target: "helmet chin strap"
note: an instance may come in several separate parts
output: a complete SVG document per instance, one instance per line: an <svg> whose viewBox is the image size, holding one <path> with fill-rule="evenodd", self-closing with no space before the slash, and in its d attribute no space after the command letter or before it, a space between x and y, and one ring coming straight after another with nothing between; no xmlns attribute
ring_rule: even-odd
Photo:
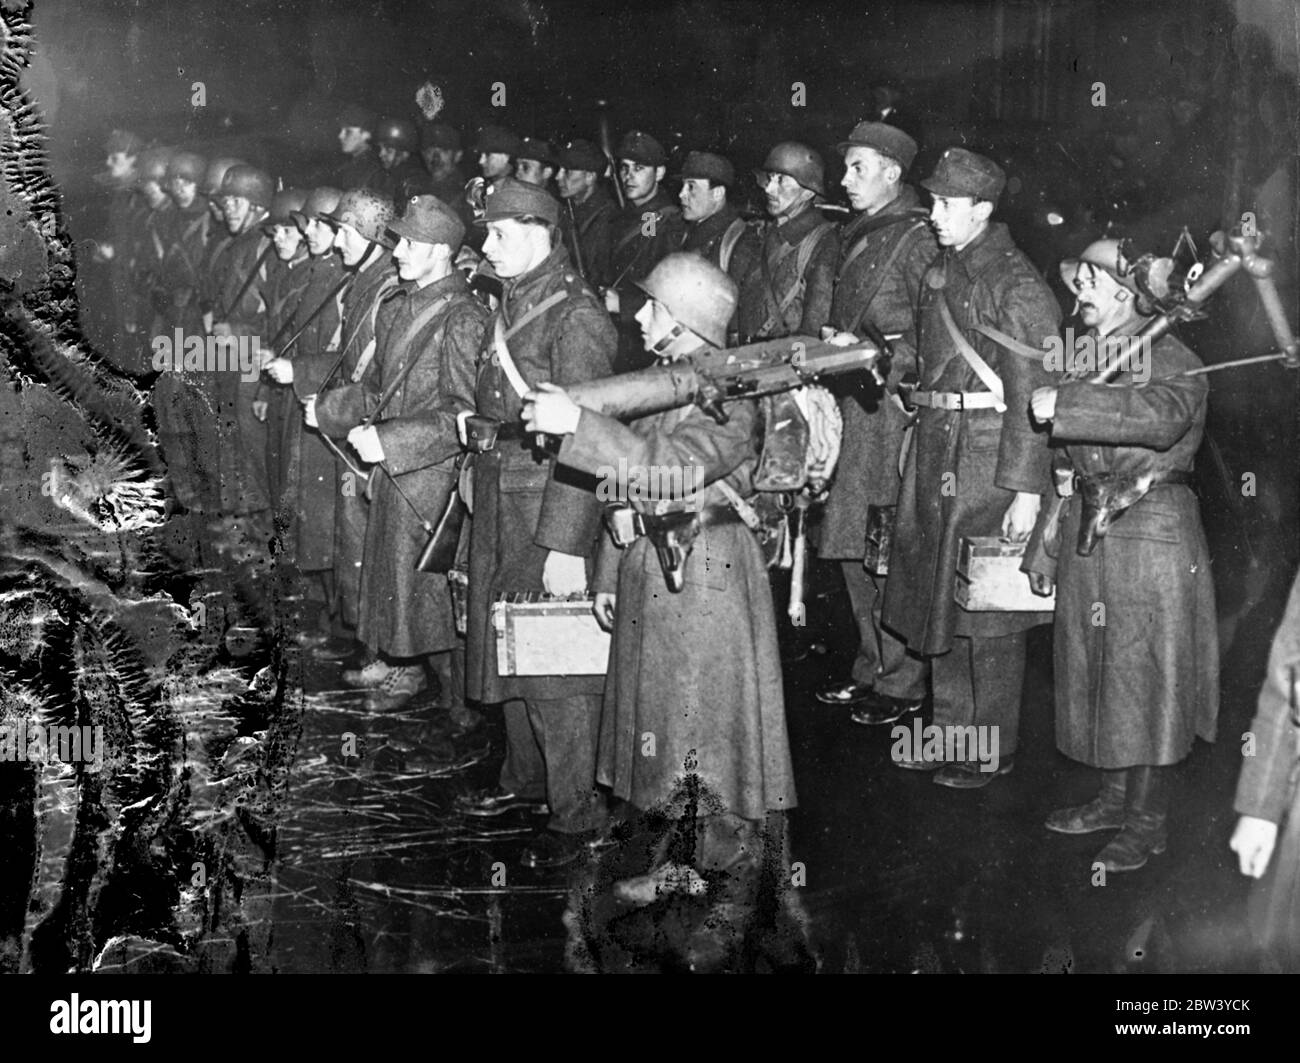
<svg viewBox="0 0 1300 1063"><path fill-rule="evenodd" d="M649 351L660 358L664 353L686 330L681 324L675 322L672 329L663 337L652 345Z"/></svg>

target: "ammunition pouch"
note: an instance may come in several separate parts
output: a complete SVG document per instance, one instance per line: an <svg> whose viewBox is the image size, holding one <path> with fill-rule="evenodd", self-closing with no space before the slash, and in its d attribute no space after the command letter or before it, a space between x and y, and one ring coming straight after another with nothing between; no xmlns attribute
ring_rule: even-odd
<svg viewBox="0 0 1300 1063"><path fill-rule="evenodd" d="M1191 484L1192 474L1178 469L1153 473L1121 472L1100 473L1094 476L1075 475L1075 488L1081 499L1082 511L1078 533L1077 552L1080 556L1090 556L1111 525L1154 487L1163 484Z"/></svg>
<svg viewBox="0 0 1300 1063"><path fill-rule="evenodd" d="M763 397L760 401L760 411L763 418L763 443L759 462L754 474L754 485L757 491L796 491L803 487L807 480L807 468L810 427L792 392L788 391Z"/></svg>

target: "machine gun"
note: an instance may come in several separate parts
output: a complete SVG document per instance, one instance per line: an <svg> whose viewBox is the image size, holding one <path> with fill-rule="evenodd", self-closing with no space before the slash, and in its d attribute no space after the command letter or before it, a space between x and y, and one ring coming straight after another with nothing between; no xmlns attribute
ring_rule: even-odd
<svg viewBox="0 0 1300 1063"><path fill-rule="evenodd" d="M728 421L725 404L793 390L830 376L862 371L870 372L881 385L888 371L887 356L872 342L838 347L807 336L794 336L693 355L673 363L568 386L567 393L580 406L626 421L694 404L721 424Z"/></svg>

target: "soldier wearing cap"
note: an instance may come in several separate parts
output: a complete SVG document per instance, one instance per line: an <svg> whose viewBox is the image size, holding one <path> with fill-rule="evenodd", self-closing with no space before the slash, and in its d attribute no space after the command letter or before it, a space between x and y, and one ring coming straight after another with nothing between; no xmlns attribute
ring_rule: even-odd
<svg viewBox="0 0 1300 1063"><path fill-rule="evenodd" d="M384 169L377 156L371 141L378 117L371 110L351 104L340 114L338 139L340 149L347 159L331 176L329 184L345 189L375 187L384 180Z"/></svg>
<svg viewBox="0 0 1300 1063"><path fill-rule="evenodd" d="M1218 709L1218 640L1211 564L1191 475L1204 432L1209 387L1203 375L1184 375L1202 366L1195 354L1170 333L1143 347L1109 385L1090 378L1111 363L1153 316L1120 241L1105 238L1088 246L1080 257L1061 262L1061 276L1077 299L1077 313L1099 353L1088 369L1070 371L1057 386L1037 389L1030 400L1033 418L1049 427L1061 503L1043 508L1025 564L1038 593L1049 593L1055 583L1054 672L1057 748L1065 755L1099 770L1100 792L1090 803L1054 810L1045 821L1048 830L1069 835L1119 830L1093 859L1111 872L1136 870L1166 847L1169 788L1176 764L1190 753L1196 737L1214 740ZM1127 506L1087 540L1103 482L1122 491Z"/></svg>
<svg viewBox="0 0 1300 1063"><path fill-rule="evenodd" d="M846 382L840 401L844 427L839 468L845 473L834 480L825 509L818 555L840 562L859 633L859 648L849 676L816 692L820 702L853 706L852 720L865 724L885 724L919 708L925 696L925 665L919 657L908 654L904 643L880 624L886 577L865 571L862 561L870 507L895 507L900 486L899 461L906 426L910 418L897 395L897 379L916 370L915 312L923 277L938 249L916 190L903 181L919 147L906 132L879 122L860 122L838 147L845 160L844 186L856 216L842 227L840 259L826 334L835 342L853 343L866 336L893 335L890 380L883 390L867 379Z"/></svg>
<svg viewBox="0 0 1300 1063"><path fill-rule="evenodd" d="M333 586L334 536L337 483L336 458L317 431L304 426L298 397L318 393L324 377L337 356L341 337L342 282L347 275L334 248L335 232L327 218L342 198L342 191L324 185L311 191L301 207L289 213L301 233L307 254L306 283L285 336L265 370L266 377L280 387L285 408L280 446L286 472L284 503L291 524L287 537L296 568L303 580L302 626L292 636L300 645L315 649L323 647L330 635L329 608L335 597ZM292 346L285 346L296 335Z"/></svg>
<svg viewBox="0 0 1300 1063"><path fill-rule="evenodd" d="M534 436L523 431L519 416L523 393L544 381L563 386L610 375L617 338L598 299L573 267L558 235L559 203L541 188L506 178L486 200L484 255L504 282L502 299L488 332L476 383L476 412L501 424L494 449L472 455L473 497L469 563L467 695L486 704L505 704L508 749L497 789L464 797L457 805L468 815L495 816L513 807L550 805L548 829L538 834L522 854L526 867L557 867L577 859L605 821L603 802L595 787L595 764L603 677L506 677L498 674L491 606L502 593L570 595L586 591L599 533L601 508L590 480L558 467L536 449Z"/></svg>
<svg viewBox="0 0 1300 1063"><path fill-rule="evenodd" d="M682 185L679 195L685 227L682 250L699 254L721 268L738 284L751 273L758 260L760 241L757 232L747 225L730 201L736 178L734 168L728 159L716 153L693 151L687 155L681 173Z"/></svg>
<svg viewBox="0 0 1300 1063"><path fill-rule="evenodd" d="M623 136L615 154L618 166L618 177L624 194L624 208L611 226L611 270L613 277L604 293L606 309L614 316L619 332L618 370L624 371L648 364L635 316L646 299L638 285L663 257L681 246L684 228L680 208L661 185L666 175L667 155L660 143L647 133L633 130Z"/></svg>
<svg viewBox="0 0 1300 1063"><path fill-rule="evenodd" d="M423 522L437 523L456 485L457 414L473 409L475 366L489 314L472 295L463 273L453 266L466 230L452 210L430 194L414 197L388 231L397 241L392 254L401 283L392 298L394 313L381 315L376 331L374 370L363 380L332 389L316 405L320 431L349 447L371 468L371 496L361 575L357 638L382 664L370 698L375 707L396 708L426 686L426 664L440 674L443 697L462 705L464 676L452 668L452 655L458 644L446 575L417 572L416 564L428 538Z"/></svg>
<svg viewBox="0 0 1300 1063"><path fill-rule="evenodd" d="M524 137L521 141L515 156L515 168L514 175L517 179L551 191L551 179L555 176L558 164L554 149L548 141L540 138Z"/></svg>
<svg viewBox="0 0 1300 1063"><path fill-rule="evenodd" d="M795 142L781 142L774 146L755 176L764 193L770 218L763 228L761 251L756 265L742 282L737 317L741 342L798 334L816 336L828 321L839 248L835 224L825 221L815 207L816 199L824 194L824 168L820 155L809 146Z"/></svg>
<svg viewBox="0 0 1300 1063"><path fill-rule="evenodd" d="M1029 394L1052 381L1044 360L1017 354L982 330L990 327L1019 346L1040 352L1057 333L1061 314L1050 289L1002 224L989 219L1007 179L995 162L963 148L949 148L923 185L934 197L930 218L942 251L924 277L919 307L918 388L910 397L919 410L900 495L882 623L905 639L911 651L930 658L936 726L988 728L999 744L997 767L952 759L941 767L936 760L902 758L898 766L923 771L939 768L934 781L953 788L979 788L1012 769L1017 742L1027 629L1050 620L1050 612L966 612L954 600L959 555L965 537L1002 537L1023 543L1032 532L1044 492L1051 490L1046 435L1031 424L1028 413Z"/></svg>
<svg viewBox="0 0 1300 1063"><path fill-rule="evenodd" d="M504 178L512 175L514 171L514 161L521 147L521 140L515 133L498 125L486 125L479 130L473 149L481 175L487 182L495 184Z"/></svg>
<svg viewBox="0 0 1300 1063"><path fill-rule="evenodd" d="M330 390L365 384L374 370L378 328L397 308L389 297L399 284L391 257L393 241L387 229L396 215L392 202L370 189L351 189L343 193L334 209L322 217L334 228L334 243L345 269L354 279L342 296L337 352L322 373L313 373L314 391L301 384L295 389L304 407L304 424L331 439L316 414L320 403L331 409ZM355 642L360 608L360 581L369 508L365 490L368 469L351 452L335 445L333 574L331 612L335 637ZM387 666L357 642L358 652L342 675L345 682L356 687L377 684L387 672ZM344 436L356 422L332 422L333 434ZM317 649L320 656L333 655L333 645Z"/></svg>
<svg viewBox="0 0 1300 1063"><path fill-rule="evenodd" d="M606 159L592 142L578 139L568 142L558 155L557 188L565 208L561 216L561 227L565 244L574 263L579 266L587 282L594 288L607 284L614 277L610 271L611 226L618 213L618 207L600 176L606 169Z"/></svg>

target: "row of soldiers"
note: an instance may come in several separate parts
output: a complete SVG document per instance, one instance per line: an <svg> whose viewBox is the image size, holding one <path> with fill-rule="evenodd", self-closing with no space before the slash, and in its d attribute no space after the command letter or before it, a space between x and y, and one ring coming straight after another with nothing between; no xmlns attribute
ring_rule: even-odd
<svg viewBox="0 0 1300 1063"><path fill-rule="evenodd" d="M648 133L629 132L615 153L622 209L603 201L603 154L574 142L555 161L559 199L507 131L486 129L478 142L485 191L466 226L463 201L417 191L401 206L369 187L275 191L270 176L241 162L143 150L127 136L111 142L109 164L124 186L115 205L123 334L259 338L261 377L217 372L162 372L154 388L159 434L181 505L277 531L321 617L295 637L323 656L361 647L343 675L388 707L403 704L436 674L448 717L470 726L463 701L504 706L508 746L498 786L459 801L466 816L545 808L551 818L523 853L527 867L561 867L609 841L607 791L642 813L701 801L698 788L683 797L683 771L709 793L705 829L649 846L649 866L626 868L619 887L633 904L721 878L749 884L765 856L785 859L780 817L795 804L772 600L763 557L746 519L761 443L754 403L737 403L722 424L694 408L623 423L577 406L564 389L654 360L669 362L743 342L797 335L849 346L869 337L893 351L885 386L863 376L842 389L843 452L825 509L819 553L842 564L861 639L852 675L818 693L869 726L914 715L929 695L938 727L992 729L1001 750L997 765L913 751L896 762L957 790L982 788L1014 767L1027 631L1051 612L965 612L954 600L962 540L998 536L1028 544L1024 568L1039 595L1060 584L1056 616L1058 737L1062 752L1106 771L1097 800L1051 814L1047 827L1067 834L1119 830L1099 857L1110 870L1134 870L1165 846L1166 769L1213 732L1218 703L1213 593L1196 503L1186 484L1205 418L1204 377L1161 377L1198 362L1170 337L1154 345L1152 385L1104 387L1053 370L1044 356L1060 329L1061 311L1045 281L992 215L1007 178L996 162L961 147L946 150L919 192L905 180L919 146L888 123L862 122L839 144L853 217L841 226L823 217L824 163L809 145L778 143L758 174L769 217L749 224L729 204L737 176L716 152L687 156L677 205L665 193L666 153ZM593 593L597 619L614 632L608 676L502 676L490 610L503 595ZM1102 336L1132 334L1152 314L1117 243L1103 240L1061 267L1085 324ZM623 461L629 466L703 469L704 495L660 501L629 497L632 520L613 522L593 490L594 478ZM466 639L458 639L448 581L415 565L458 484L472 515L460 547L468 575ZM1148 492L1090 554L1074 553L1081 492L1099 477L1137 470ZM898 508L888 575L863 568L869 508ZM684 585L665 591L654 548L689 516ZM485 297L471 285L486 276L500 285ZM563 442L540 450L536 432Z"/></svg>

